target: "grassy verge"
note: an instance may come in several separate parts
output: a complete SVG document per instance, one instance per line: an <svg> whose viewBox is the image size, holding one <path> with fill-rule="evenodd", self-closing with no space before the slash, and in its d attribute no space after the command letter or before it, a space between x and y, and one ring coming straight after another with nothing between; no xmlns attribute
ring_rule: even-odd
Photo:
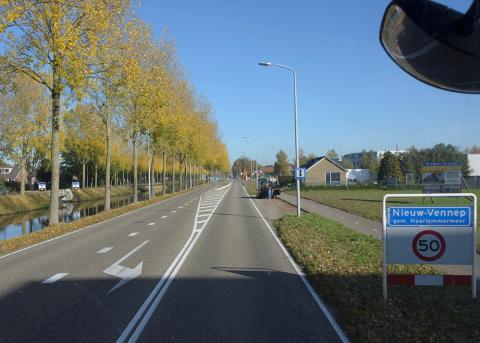
<svg viewBox="0 0 480 343"><path fill-rule="evenodd" d="M102 199L104 197L105 187L96 187L94 188L84 188L80 189L72 190L76 201L81 201L98 199ZM132 194L133 192L133 186L117 186L115 187L111 187L111 197L123 195Z"/></svg>
<svg viewBox="0 0 480 343"><path fill-rule="evenodd" d="M49 207L50 199L49 195L43 192L27 192L24 196L18 195L0 195L0 216L4 215L33 210Z"/></svg>
<svg viewBox="0 0 480 343"><path fill-rule="evenodd" d="M256 183L246 182L242 182L248 194L251 195L256 196Z"/></svg>
<svg viewBox="0 0 480 343"><path fill-rule="evenodd" d="M279 235L298 263L303 266L313 285L330 306L341 325L352 340L358 342L402 342L406 341L427 342L469 342L478 341L480 334L480 306L470 299L470 289L447 287L442 288L422 287L411 288L401 287L389 288L389 301L385 305L382 295L382 269L381 242L373 238L356 232L340 224L313 214L307 214L299 219L293 216L285 216L275 222ZM407 274L436 273L430 266L392 266L390 272Z"/></svg>
<svg viewBox="0 0 480 343"><path fill-rule="evenodd" d="M382 220L382 204L383 196L387 194L398 193L421 193L421 190L405 190L397 191L377 189L334 189L312 189L302 190L302 197L312 200L319 203L343 210L350 213L359 215L365 218L381 222ZM454 204L463 205L471 205L471 202L465 199L454 200L445 198L435 199L433 205L428 197L424 201L417 198L398 198L389 202L389 206L425 206L450 205ZM480 253L480 237L478 237L477 244L477 252ZM480 198L480 190L473 190L473 192ZM480 209L476 209L479 216L477 219L480 223ZM292 195L295 191L287 191Z"/></svg>
<svg viewBox="0 0 480 343"><path fill-rule="evenodd" d="M48 227L40 231L2 241L0 241L0 255L15 251L28 246L74 231L81 229L118 216L146 206L159 202L172 197L171 195L155 197L155 199L142 201L123 207L100 213L96 215L85 217L69 223L62 223ZM193 189L188 190L176 193L173 195L178 195L192 190Z"/></svg>

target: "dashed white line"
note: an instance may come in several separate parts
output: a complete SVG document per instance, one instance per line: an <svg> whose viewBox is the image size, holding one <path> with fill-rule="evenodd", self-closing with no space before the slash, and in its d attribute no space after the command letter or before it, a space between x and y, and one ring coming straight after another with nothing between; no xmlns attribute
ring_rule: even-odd
<svg viewBox="0 0 480 343"><path fill-rule="evenodd" d="M182 209L183 209L183 206L181 206L177 208Z"/></svg>
<svg viewBox="0 0 480 343"><path fill-rule="evenodd" d="M56 282L69 274L70 273L58 273L54 275L41 282L43 284L51 284Z"/></svg>
<svg viewBox="0 0 480 343"><path fill-rule="evenodd" d="M172 210L171 213L176 213L176 211L174 210Z"/></svg>
<svg viewBox="0 0 480 343"><path fill-rule="evenodd" d="M151 222L151 223L146 224L149 226L151 226L155 225L155 222Z"/></svg>
<svg viewBox="0 0 480 343"><path fill-rule="evenodd" d="M160 218L163 219L169 217L165 215L164 215Z"/></svg>
<svg viewBox="0 0 480 343"><path fill-rule="evenodd" d="M133 232L128 235L129 237L133 237L139 234L137 233L139 232Z"/></svg>
<svg viewBox="0 0 480 343"><path fill-rule="evenodd" d="M112 247L105 247L101 249L96 252L98 254L103 254L108 252L114 248Z"/></svg>
<svg viewBox="0 0 480 343"><path fill-rule="evenodd" d="M199 208L197 208L197 214L191 235L180 252L176 257L163 276L156 285L145 301L124 330L116 342L121 343L128 341L129 343L133 343L137 341L162 299L169 286L182 266L201 234L201 232L207 223L211 216L203 223L199 227L197 219L198 217ZM226 195L228 191L228 189L223 192L222 197ZM218 204L220 204L221 199L220 199Z"/></svg>

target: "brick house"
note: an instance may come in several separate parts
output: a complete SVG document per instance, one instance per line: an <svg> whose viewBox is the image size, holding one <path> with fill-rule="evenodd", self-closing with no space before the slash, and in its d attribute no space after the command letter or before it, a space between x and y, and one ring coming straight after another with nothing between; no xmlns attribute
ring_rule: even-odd
<svg viewBox="0 0 480 343"><path fill-rule="evenodd" d="M319 185L335 186L346 185L346 176L347 170L340 165L336 163L329 158L325 156L321 156L310 160L305 163L302 167L307 169L306 177L303 183L309 186L321 186Z"/></svg>

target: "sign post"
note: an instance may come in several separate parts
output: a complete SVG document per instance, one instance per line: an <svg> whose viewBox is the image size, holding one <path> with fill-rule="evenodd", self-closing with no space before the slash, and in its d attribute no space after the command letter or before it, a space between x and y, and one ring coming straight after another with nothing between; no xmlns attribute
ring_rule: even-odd
<svg viewBox="0 0 480 343"><path fill-rule="evenodd" d="M475 194L467 193L456 193L436 194L386 194L383 199L383 289L384 299L387 300L387 285L437 285L461 285L471 283L472 291L472 298L476 299L476 237L477 215L477 198ZM387 275L387 264L419 264L442 265L472 265L472 275ZM416 206L402 207L387 207L388 200L392 198L426 198L424 197L468 198L473 199L473 206L425 207Z"/></svg>
<svg viewBox="0 0 480 343"><path fill-rule="evenodd" d="M295 179L298 180L304 180L306 176L306 168L295 168Z"/></svg>

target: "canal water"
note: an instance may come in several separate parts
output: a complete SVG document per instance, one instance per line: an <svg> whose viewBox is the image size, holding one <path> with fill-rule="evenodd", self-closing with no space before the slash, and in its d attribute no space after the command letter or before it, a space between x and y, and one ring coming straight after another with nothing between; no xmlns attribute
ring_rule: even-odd
<svg viewBox="0 0 480 343"><path fill-rule="evenodd" d="M44 209L31 211L16 214L0 216L0 240L4 240L42 230L42 229L48 225L49 217L49 208ZM81 218L97 214L103 211L104 207L104 199L98 199L96 200L67 203L61 203L59 211L59 221L65 223L71 222ZM123 207L133 202L133 195L111 197L111 209ZM148 193L140 193L137 200L144 200L148 198Z"/></svg>

